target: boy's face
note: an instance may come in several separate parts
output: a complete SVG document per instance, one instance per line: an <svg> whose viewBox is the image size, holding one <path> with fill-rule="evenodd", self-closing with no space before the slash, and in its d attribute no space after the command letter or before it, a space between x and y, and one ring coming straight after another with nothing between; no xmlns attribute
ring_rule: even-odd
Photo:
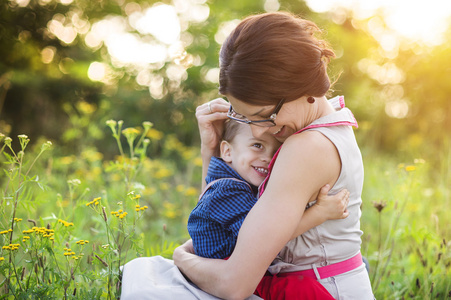
<svg viewBox="0 0 451 300"><path fill-rule="evenodd" d="M274 154L281 145L275 138L268 134L260 138L256 138L252 135L252 131L249 125L242 124L231 143L224 141L221 144L221 158L227 163L245 180L255 186L259 186L265 178L268 172L268 166Z"/></svg>

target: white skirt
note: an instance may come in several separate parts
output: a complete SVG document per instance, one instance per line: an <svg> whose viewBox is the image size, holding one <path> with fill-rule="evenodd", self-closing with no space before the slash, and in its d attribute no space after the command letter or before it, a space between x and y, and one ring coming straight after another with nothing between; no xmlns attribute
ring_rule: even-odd
<svg viewBox="0 0 451 300"><path fill-rule="evenodd" d="M159 300L171 300L176 299L191 300L206 300L221 299L203 291L186 279L175 265L172 260L166 259L160 256L153 257L142 257L134 259L123 266L121 300L148 300L152 299ZM262 299L254 295L248 298L250 300Z"/></svg>

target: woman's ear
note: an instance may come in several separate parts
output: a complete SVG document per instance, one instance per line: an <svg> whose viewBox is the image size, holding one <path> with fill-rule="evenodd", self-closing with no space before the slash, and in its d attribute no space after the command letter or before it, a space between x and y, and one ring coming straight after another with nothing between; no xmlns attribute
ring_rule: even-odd
<svg viewBox="0 0 451 300"><path fill-rule="evenodd" d="M230 163L232 162L232 158L231 154L232 150L232 145L228 142L223 140L220 144L220 155L223 160L228 163Z"/></svg>

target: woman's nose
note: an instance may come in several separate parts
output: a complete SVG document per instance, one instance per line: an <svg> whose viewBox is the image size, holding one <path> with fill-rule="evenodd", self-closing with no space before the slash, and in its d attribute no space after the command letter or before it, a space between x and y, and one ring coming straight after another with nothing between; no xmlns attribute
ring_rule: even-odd
<svg viewBox="0 0 451 300"><path fill-rule="evenodd" d="M267 131L269 127L261 127L253 125L250 125L251 127L252 132L253 136L257 138L261 138Z"/></svg>

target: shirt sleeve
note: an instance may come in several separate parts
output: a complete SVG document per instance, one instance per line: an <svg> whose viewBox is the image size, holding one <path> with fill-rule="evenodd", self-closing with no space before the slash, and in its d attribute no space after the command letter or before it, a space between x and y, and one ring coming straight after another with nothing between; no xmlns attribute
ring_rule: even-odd
<svg viewBox="0 0 451 300"><path fill-rule="evenodd" d="M212 198L210 209L210 217L219 223L223 225L225 229L230 230L236 237L246 216L257 200L256 196L253 193L248 185L244 183L227 180L215 189L215 194Z"/></svg>

